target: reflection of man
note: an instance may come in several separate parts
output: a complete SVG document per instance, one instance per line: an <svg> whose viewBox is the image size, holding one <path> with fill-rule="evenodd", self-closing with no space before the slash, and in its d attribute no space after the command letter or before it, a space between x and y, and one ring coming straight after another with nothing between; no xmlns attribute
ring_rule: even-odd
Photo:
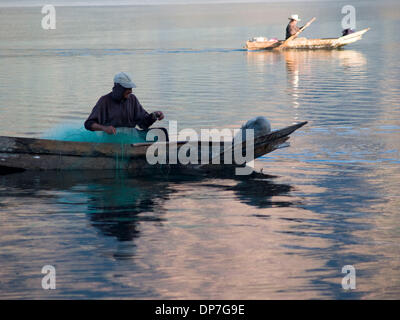
<svg viewBox="0 0 400 320"><path fill-rule="evenodd" d="M300 29L297 25L297 22L300 21L301 21L298 16L297 14L293 14L295 15L291 15L290 19L289 17L290 22L289 23L287 26L286 31L286 39L287 39L291 36L297 33Z"/></svg>
<svg viewBox="0 0 400 320"><path fill-rule="evenodd" d="M87 130L94 131L103 131L109 134L116 134L116 127L129 127L133 128L137 125L143 129L147 129L157 120L161 120L165 117L161 111L157 111L150 114L145 111L134 94L132 94L132 88L136 87L128 74L121 72L114 76L114 87L110 93L100 98L86 121L84 125Z"/></svg>

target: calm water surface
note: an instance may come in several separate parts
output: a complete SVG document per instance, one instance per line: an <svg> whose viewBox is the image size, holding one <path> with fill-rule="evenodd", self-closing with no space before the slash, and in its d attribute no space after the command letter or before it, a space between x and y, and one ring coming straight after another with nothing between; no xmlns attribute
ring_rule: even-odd
<svg viewBox="0 0 400 320"><path fill-rule="evenodd" d="M247 39L256 36L283 37L288 15L294 10L306 21L315 15L318 19L303 34L307 37L337 37L341 34L342 2L324 3L267 4L114 7L57 7L57 30L42 31L40 8L0 8L0 135L39 137L56 126L81 125L100 96L109 92L113 75L122 70L129 71L137 84L136 95L148 111L163 110L167 120L177 120L180 128L236 128L254 116L265 115L276 129L305 119L310 123L292 136L290 148L279 150L256 161L256 167L269 175L245 177L206 177L172 176L160 171L155 177L140 178L117 172L29 172L0 176L0 298L124 298L239 299L304 298L343 299L400 298L400 142L400 85L398 55L400 48L400 5L396 2L363 2L354 2L357 12L357 29L372 27L364 39L341 50L327 51L301 51L278 53L243 51L242 47ZM57 290L46 291L41 288L41 268L49 263L57 268ZM343 265L354 265L357 273L357 288L349 293L341 288Z"/></svg>

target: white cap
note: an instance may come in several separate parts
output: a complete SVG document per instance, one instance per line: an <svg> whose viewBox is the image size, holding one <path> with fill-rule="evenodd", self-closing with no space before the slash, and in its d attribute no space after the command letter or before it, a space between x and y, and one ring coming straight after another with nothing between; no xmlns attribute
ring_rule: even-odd
<svg viewBox="0 0 400 320"><path fill-rule="evenodd" d="M118 83L119 84L125 88L136 88L136 86L132 81L130 75L124 72L120 72L114 76L114 83Z"/></svg>
<svg viewBox="0 0 400 320"><path fill-rule="evenodd" d="M292 14L288 19L293 20L300 21L302 20L298 18L300 17L296 14Z"/></svg>

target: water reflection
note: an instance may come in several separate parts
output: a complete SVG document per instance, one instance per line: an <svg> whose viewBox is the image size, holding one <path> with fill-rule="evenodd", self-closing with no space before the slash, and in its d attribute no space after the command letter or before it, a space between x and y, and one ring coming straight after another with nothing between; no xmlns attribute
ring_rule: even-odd
<svg viewBox="0 0 400 320"><path fill-rule="evenodd" d="M350 50L318 50L316 51L290 50L283 53L285 61L287 74L288 92L292 99L292 108L297 109L303 103L301 95L305 88L300 88L302 78L311 78L314 71L312 64L317 64L322 62L329 63L336 63L335 60L338 61L340 66L343 67L343 81L346 81L349 76L359 73L362 67L366 65L366 58L362 53ZM331 78L328 74L323 78ZM307 81L303 86L307 86ZM297 113L295 119L298 119Z"/></svg>
<svg viewBox="0 0 400 320"><path fill-rule="evenodd" d="M72 211L81 209L82 205L91 225L99 231L104 236L112 237L121 242L132 241L141 235L137 224L144 221L155 222L161 226L166 217L165 203L169 200L170 195L180 190L180 186L186 183L206 185L225 191L233 191L238 200L245 204L259 208L292 206L295 202L283 201L275 201L274 197L281 195L289 195L292 189L290 185L273 183L275 177L256 172L248 176L238 176L232 175L228 172L214 173L210 176L204 175L157 175L150 177L132 177L128 173L111 171L109 172L27 172L17 173L1 176L0 193L1 198L12 197L23 203L23 197L38 197L47 199L55 204L66 206ZM218 184L221 179L228 184Z"/></svg>
<svg viewBox="0 0 400 320"><path fill-rule="evenodd" d="M120 177L107 184L89 184L87 193L88 201L87 213L92 226L100 230L103 235L114 237L119 241L131 241L138 237L140 233L137 225L139 221L150 221L157 222L161 224L163 220L162 216L165 212L163 209L163 202L167 200L168 196L171 191L166 183L155 182L151 183L144 181L133 181L123 177Z"/></svg>
<svg viewBox="0 0 400 320"><path fill-rule="evenodd" d="M254 65L257 71L267 73L266 67L275 65L284 60L287 77L287 88L286 92L291 99L291 104L295 114L294 119L297 120L300 118L299 112L295 110L307 103L309 98L318 98L319 91L325 88L319 88L321 82L332 79L332 74L324 72L328 65L337 64L341 69L333 68L333 72L343 72L339 79L342 78L342 83L336 83L336 89L330 82L330 93L334 93L339 87L348 86L350 90L355 86L360 86L360 80L364 79L363 74L366 70L367 60L364 54L354 50L341 49L337 50L289 50L282 52L260 51L247 52L247 61L250 65ZM316 94L315 97L312 94L314 90ZM334 82L339 81L335 77Z"/></svg>
<svg viewBox="0 0 400 320"><path fill-rule="evenodd" d="M293 55L294 51L288 51L284 53L286 65L287 75L288 82L289 94L292 98L292 106L295 110L296 109L300 106L299 97L299 93L298 89L299 85L299 61L295 55ZM298 115L296 114L294 119L298 119Z"/></svg>
<svg viewBox="0 0 400 320"><path fill-rule="evenodd" d="M272 65L274 65L281 61L283 58L280 52L270 51L248 51L247 53L246 51L247 58L247 62L248 64L256 66L257 70L257 71L264 72L265 70L265 66Z"/></svg>
<svg viewBox="0 0 400 320"><path fill-rule="evenodd" d="M95 232L95 238L91 239L90 252L72 250L62 245L58 251L47 245L43 252L36 245L27 251L12 252L22 261L27 258L39 265L45 252L51 252L52 259L85 260L78 263L82 268L99 274L99 283L112 278L111 290L124 282L126 295L143 296L143 291L136 291L137 281L144 282L151 297L203 297L211 293L216 297L223 295L224 282L219 281L230 272L233 298L244 292L253 297L296 297L302 293L306 297L361 298L371 287L365 282L372 277L377 261L385 261L383 256L366 250L364 243L374 241L369 235L372 227L366 216L367 208L380 199L376 189L374 197L356 193L350 197L342 189L344 185L375 191L365 181L357 178L366 176L363 169L355 178L354 174L340 175L321 173L316 176L310 173L313 183L296 182L296 190L291 184L277 181L283 178L256 173L250 176L237 176L218 174L211 176L184 175L144 177L139 178L116 172L25 172L0 177L0 201L4 219L19 217L17 225L36 225L41 219L46 223L40 229L50 228L47 223L51 223L50 239L57 242L58 236L71 242L70 248L78 248L87 246L81 239L87 233ZM355 264L362 286L356 291L344 294L340 284L342 265ZM270 275L286 281L271 288L261 269ZM193 290L210 280L204 274L214 274L211 286L193 295ZM73 223L79 231L66 237L62 234ZM81 288L90 288L91 283L82 281ZM26 292L26 287L17 287L18 292ZM240 242L233 236L240 232ZM286 175L295 176L295 172L288 171ZM68 275L73 278L77 276L69 271ZM82 220L76 220L80 211ZM119 272L112 272L117 265ZM44 217L50 213L54 218ZM94 294L88 289L86 295ZM244 272L251 267L251 273ZM206 208L205 202L212 204ZM7 239L2 241L7 247ZM60 294L69 294L61 290Z"/></svg>
<svg viewBox="0 0 400 320"><path fill-rule="evenodd" d="M301 203L297 200L287 201L288 197L290 197L290 193L293 189L293 187L287 184L277 183L274 180L276 176L269 175L259 172L254 171L251 175L245 176L236 176L232 175L229 179L235 178L235 184L228 186L216 183L208 184L209 187L219 189L223 191L233 191L236 199L245 204L258 208L285 207L290 207ZM278 198L280 196L286 196L285 201ZM226 177L226 175L220 175L220 177ZM259 217L266 217L263 215Z"/></svg>
<svg viewBox="0 0 400 320"><path fill-rule="evenodd" d="M145 220L162 223L164 214L163 205L172 191L168 187L168 181L146 180L147 179L135 180L125 174L111 171L112 172L27 172L12 174L3 177L3 186L7 191L2 192L2 197L11 195L23 203L23 197L45 197L52 200L55 205L67 206L70 211L80 210L84 204L86 213L91 225L100 231L102 235L114 237L119 241L131 241L138 237L140 233L137 226L138 222ZM142 213L146 215L140 217Z"/></svg>

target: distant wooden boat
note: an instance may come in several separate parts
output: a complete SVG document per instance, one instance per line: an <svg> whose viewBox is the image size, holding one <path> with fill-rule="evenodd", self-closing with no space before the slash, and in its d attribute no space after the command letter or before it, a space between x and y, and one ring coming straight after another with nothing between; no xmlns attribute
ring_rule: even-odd
<svg viewBox="0 0 400 320"><path fill-rule="evenodd" d="M368 28L337 38L310 39L304 38L297 38L286 43L284 48L281 48L281 46L286 40L258 41L247 41L245 48L248 50L278 50L282 49L286 50L291 49L332 49L339 48L343 46L348 44L353 43L361 39L363 34L367 32L370 29Z"/></svg>
<svg viewBox="0 0 400 320"><path fill-rule="evenodd" d="M101 143L79 142L13 137L1 136L0 141L0 171L4 172L24 170L128 170L135 173L142 174L149 170L154 172L155 168L160 167L159 163L155 165L149 164L146 158L146 152L153 143L120 144L110 143ZM254 138L254 159L284 146L290 134L308 122L303 122ZM220 158L220 164L198 165L161 165L170 167L211 170L229 166L236 166L236 164L224 164L224 157L227 152L233 153L232 149L224 149L224 143L218 143L206 142L209 146L209 159ZM177 152L184 144L197 144L199 164L202 158L200 142L178 141L180 142L158 142L165 145L168 157L171 150ZM219 154L212 153L212 146L217 146L223 151ZM242 153L245 153L245 143L241 143Z"/></svg>

